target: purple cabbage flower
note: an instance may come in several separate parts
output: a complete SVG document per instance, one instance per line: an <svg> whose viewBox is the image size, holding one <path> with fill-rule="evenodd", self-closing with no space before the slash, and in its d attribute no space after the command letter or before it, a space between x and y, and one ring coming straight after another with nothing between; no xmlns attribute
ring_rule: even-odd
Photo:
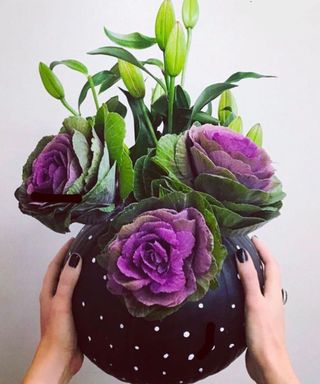
<svg viewBox="0 0 320 384"><path fill-rule="evenodd" d="M197 175L204 173L225 176L236 180L250 189L257 189L265 191L269 191L273 186L274 167L272 167L270 158L264 149L258 146L250 139L225 127L215 126L207 124L200 127L193 126L188 132L186 141L191 157L191 161L193 169Z"/></svg>
<svg viewBox="0 0 320 384"><path fill-rule="evenodd" d="M27 189L27 194L30 195L34 192L54 194L62 194L66 193L69 187L72 186L76 179L80 176L82 171L78 160L73 148L71 135L65 133L61 133L53 137L53 138L43 149L36 159L32 162L32 172L26 183Z"/></svg>
<svg viewBox="0 0 320 384"><path fill-rule="evenodd" d="M175 210L162 208L152 211L148 211L136 217L132 223L122 226L119 232L109 244L107 251L108 288L113 294L124 295L128 309L141 305L149 307L156 305L164 307L176 307L197 291L197 281L206 275L210 269L212 262L213 237L202 214L196 208L187 208L179 212Z"/></svg>

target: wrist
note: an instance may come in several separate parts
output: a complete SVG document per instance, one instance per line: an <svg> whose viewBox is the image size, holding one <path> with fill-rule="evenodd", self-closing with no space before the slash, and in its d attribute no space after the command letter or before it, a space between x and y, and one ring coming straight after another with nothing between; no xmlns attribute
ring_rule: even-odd
<svg viewBox="0 0 320 384"><path fill-rule="evenodd" d="M72 376L69 372L68 367L62 353L45 341L41 341L39 345L31 366L28 371L23 381L23 384L65 384L69 382Z"/></svg>
<svg viewBox="0 0 320 384"><path fill-rule="evenodd" d="M295 373L291 364L289 356L286 350L281 350L277 353L266 354L263 360L261 372L262 374L264 384L299 384L299 381Z"/></svg>

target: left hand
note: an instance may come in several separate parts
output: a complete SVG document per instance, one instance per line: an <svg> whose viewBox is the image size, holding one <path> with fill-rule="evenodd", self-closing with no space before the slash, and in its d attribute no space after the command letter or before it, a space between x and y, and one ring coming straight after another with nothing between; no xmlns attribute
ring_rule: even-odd
<svg viewBox="0 0 320 384"><path fill-rule="evenodd" d="M72 313L72 295L80 274L82 262L81 257L76 254L71 255L63 269L61 269L64 258L72 243L73 239L69 239L59 251L55 257L51 262L46 273L40 295L41 339L31 366L25 376L23 382L25 384L36 384L40 383L53 384L59 384L68 383L72 377L80 370L83 362L83 355L79 349L77 343L77 338Z"/></svg>

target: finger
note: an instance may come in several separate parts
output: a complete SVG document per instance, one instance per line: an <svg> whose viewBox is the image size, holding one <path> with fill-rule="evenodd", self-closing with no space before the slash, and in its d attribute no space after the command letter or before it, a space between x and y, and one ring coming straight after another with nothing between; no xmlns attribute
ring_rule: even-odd
<svg viewBox="0 0 320 384"><path fill-rule="evenodd" d="M53 296L56 290L61 269L64 258L72 243L75 238L71 238L64 244L50 263L44 278L40 295L41 301L44 303L50 301Z"/></svg>
<svg viewBox="0 0 320 384"><path fill-rule="evenodd" d="M54 299L56 303L59 307L61 309L67 310L71 310L71 301L74 289L80 275L82 264L82 260L80 255L74 252L69 258L60 275L59 281Z"/></svg>
<svg viewBox="0 0 320 384"><path fill-rule="evenodd" d="M278 299L282 298L281 291L281 283L280 270L277 262L274 258L271 253L261 240L258 237L254 236L252 240L264 264L265 285L264 290L264 295L267 296L277 297Z"/></svg>
<svg viewBox="0 0 320 384"><path fill-rule="evenodd" d="M247 304L254 304L260 301L263 297L260 287L257 272L255 268L254 264L250 255L246 250L241 248L237 250L235 255L237 266L239 273L240 279L242 283L244 291L245 296L245 300Z"/></svg>

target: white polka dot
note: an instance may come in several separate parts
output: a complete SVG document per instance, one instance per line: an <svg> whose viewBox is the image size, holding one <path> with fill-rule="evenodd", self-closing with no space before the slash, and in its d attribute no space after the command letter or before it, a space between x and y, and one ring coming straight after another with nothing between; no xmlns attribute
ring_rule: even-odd
<svg viewBox="0 0 320 384"><path fill-rule="evenodd" d="M201 374L203 372L203 368L199 368L198 370Z"/></svg>
<svg viewBox="0 0 320 384"><path fill-rule="evenodd" d="M134 348L135 350L139 350L140 348L140 347L136 345Z"/></svg>
<svg viewBox="0 0 320 384"><path fill-rule="evenodd" d="M214 345L211 350L213 351L216 347L215 345Z"/></svg>
<svg viewBox="0 0 320 384"><path fill-rule="evenodd" d="M234 347L236 345L232 343L229 345L229 347L230 349Z"/></svg>
<svg viewBox="0 0 320 384"><path fill-rule="evenodd" d="M183 334L184 337L187 338L190 336L190 332L189 331L185 331Z"/></svg>
<svg viewBox="0 0 320 384"><path fill-rule="evenodd" d="M201 309L204 308L204 304L203 303L199 303L198 307Z"/></svg>
<svg viewBox="0 0 320 384"><path fill-rule="evenodd" d="M106 274L105 276L104 274L103 279L106 280L107 278Z"/></svg>
<svg viewBox="0 0 320 384"><path fill-rule="evenodd" d="M237 306L234 304L232 304L231 307L233 309Z"/></svg>
<svg viewBox="0 0 320 384"><path fill-rule="evenodd" d="M92 263L96 263L96 258L92 258Z"/></svg>
<svg viewBox="0 0 320 384"><path fill-rule="evenodd" d="M111 363L109 363L109 365L111 368L113 364Z"/></svg>
<svg viewBox="0 0 320 384"><path fill-rule="evenodd" d="M193 354L189 354L188 359L190 361L194 359L195 355Z"/></svg>
<svg viewBox="0 0 320 384"><path fill-rule="evenodd" d="M162 374L165 375L166 375L166 371L163 371Z"/></svg>
<svg viewBox="0 0 320 384"><path fill-rule="evenodd" d="M99 320L103 320L103 316L101 314L99 318L101 319Z"/></svg>
<svg viewBox="0 0 320 384"><path fill-rule="evenodd" d="M166 352L163 356L164 359L167 359L169 356L168 352L167 354Z"/></svg>
<svg viewBox="0 0 320 384"><path fill-rule="evenodd" d="M91 240L93 237L93 235L90 235L88 238L88 240Z"/></svg>
<svg viewBox="0 0 320 384"><path fill-rule="evenodd" d="M96 358L93 358L93 361L96 362L97 361Z"/></svg>
<svg viewBox="0 0 320 384"><path fill-rule="evenodd" d="M240 276L241 275L237 274L237 277L240 281Z"/></svg>
<svg viewBox="0 0 320 384"><path fill-rule="evenodd" d="M260 269L263 270L263 266L261 265L260 264Z"/></svg>
<svg viewBox="0 0 320 384"><path fill-rule="evenodd" d="M136 366L134 366L134 370L137 371L140 369Z"/></svg>
<svg viewBox="0 0 320 384"><path fill-rule="evenodd" d="M88 340L90 343L92 339L91 336L88 336Z"/></svg>
<svg viewBox="0 0 320 384"><path fill-rule="evenodd" d="M120 323L120 329L124 329L124 324Z"/></svg>
<svg viewBox="0 0 320 384"><path fill-rule="evenodd" d="M85 308L85 302L84 301L81 303L83 308L84 306Z"/></svg>
<svg viewBox="0 0 320 384"><path fill-rule="evenodd" d="M183 384L183 380L181 380L180 379L179 384Z"/></svg>
<svg viewBox="0 0 320 384"><path fill-rule="evenodd" d="M220 327L220 332L223 332L224 331L224 327Z"/></svg>
<svg viewBox="0 0 320 384"><path fill-rule="evenodd" d="M111 344L109 344L110 349L113 349L113 345Z"/></svg>
<svg viewBox="0 0 320 384"><path fill-rule="evenodd" d="M155 326L154 329L155 332L159 332L160 328L159 326Z"/></svg>

